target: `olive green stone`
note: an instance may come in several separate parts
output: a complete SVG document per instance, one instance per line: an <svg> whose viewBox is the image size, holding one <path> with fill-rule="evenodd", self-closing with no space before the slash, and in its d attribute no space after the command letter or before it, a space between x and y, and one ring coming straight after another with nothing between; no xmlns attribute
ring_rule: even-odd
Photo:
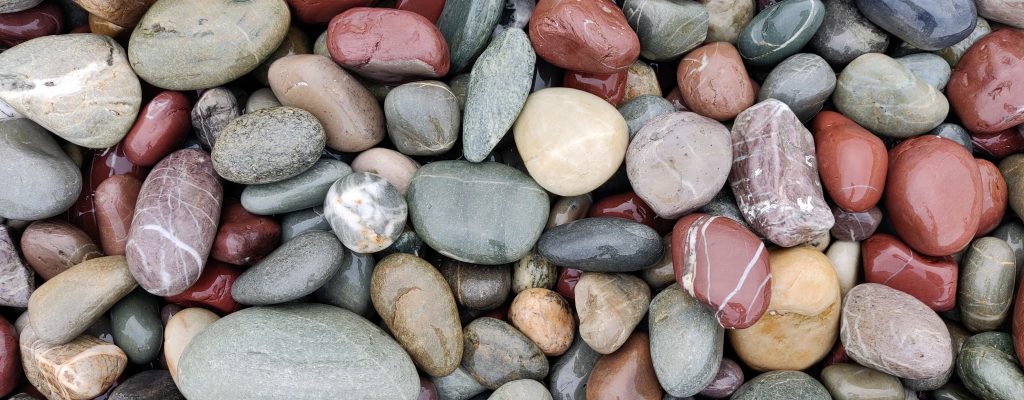
<svg viewBox="0 0 1024 400"><path fill-rule="evenodd" d="M308 169L293 177L281 181L259 185L247 185L241 195L241 203L246 210L254 214L263 215L284 214L317 206L321 206L332 184L353 172L352 168L347 164L341 161L325 158L317 161Z"/></svg>
<svg viewBox="0 0 1024 400"><path fill-rule="evenodd" d="M534 251L531 251L513 266L512 283L512 292L518 293L531 288L538 288L553 289L556 284L559 271L558 267L545 258Z"/></svg>
<svg viewBox="0 0 1024 400"><path fill-rule="evenodd" d="M825 15L824 4L819 0L789 0L780 2L758 13L741 32L737 42L737 47L742 58L752 66L761 67L771 66L796 53L808 43L822 24Z"/></svg>
<svg viewBox="0 0 1024 400"><path fill-rule="evenodd" d="M511 28L497 35L473 66L467 88L463 129L463 153L466 159L473 162L479 162L485 159L511 128L523 107L532 86L536 55L525 32L517 28Z"/></svg>
<svg viewBox="0 0 1024 400"><path fill-rule="evenodd" d="M154 360L159 356L163 340L163 327L160 317L160 311L161 303L159 298L148 293L140 288L135 290L112 307L110 313L114 343L124 351L133 364L146 364Z"/></svg>
<svg viewBox="0 0 1024 400"><path fill-rule="evenodd" d="M241 274L232 286L231 291L232 297L240 303L251 305L271 305L299 299L314 292L331 278L341 266L344 258L345 248L332 232L310 231L294 238L284 243L265 258Z"/></svg>
<svg viewBox="0 0 1024 400"><path fill-rule="evenodd" d="M320 302L340 307L364 316L369 315L372 306L370 292L370 286L371 278L376 262L372 255L346 251L341 266L335 274L322 286L316 290L315 295Z"/></svg>
<svg viewBox="0 0 1024 400"><path fill-rule="evenodd" d="M704 41L708 33L709 15L705 6L695 1L653 0L626 0L622 6L623 12L629 24L637 34L641 45L641 56L652 61L663 61L673 59L695 48Z"/></svg>
<svg viewBox="0 0 1024 400"><path fill-rule="evenodd" d="M967 328L976 332L998 329L1009 315L1012 304L1016 270L1014 252L1005 241L992 237L984 237L974 241L968 249L960 273L957 290L958 294L957 303L961 313L962 321Z"/></svg>
<svg viewBox="0 0 1024 400"><path fill-rule="evenodd" d="M475 320L464 328L464 347L462 365L478 382L491 389L496 389L505 383L520 379L544 379L549 370L548 360L538 346L514 327L503 321L488 317L484 317Z"/></svg>
<svg viewBox="0 0 1024 400"><path fill-rule="evenodd" d="M798 371L771 371L759 375L743 384L732 396L730 400L775 400L779 399L796 400L832 400L828 390L819 382L805 373Z"/></svg>
<svg viewBox="0 0 1024 400"><path fill-rule="evenodd" d="M456 97L447 85L438 81L420 81L403 84L388 92L384 104L384 113L387 123L388 135L398 151L407 155L435 155L442 154L450 150L458 138L461 124L461 116Z"/></svg>
<svg viewBox="0 0 1024 400"><path fill-rule="evenodd" d="M897 377L854 364L846 364L842 363L828 366L822 370L821 381L835 400L876 399L882 399L903 400L904 391Z"/></svg>
<svg viewBox="0 0 1024 400"><path fill-rule="evenodd" d="M277 107L255 111L234 119L221 131L213 147L212 154L214 168L220 176L230 181L243 184L266 184L280 181L296 176L313 166L319 158L326 143L325 132L318 120L310 113L302 109L290 107Z"/></svg>
<svg viewBox="0 0 1024 400"><path fill-rule="evenodd" d="M444 259L439 270L459 303L464 307L476 310L488 310L496 308L504 304L510 294L511 280L510 266L506 264L500 265L480 265L448 259Z"/></svg>
<svg viewBox="0 0 1024 400"><path fill-rule="evenodd" d="M480 53L487 44L504 8L505 0L446 0L437 24L450 50L450 74L456 74L463 71Z"/></svg>
<svg viewBox="0 0 1024 400"><path fill-rule="evenodd" d="M1013 340L1009 334L1002 332L987 332L972 336L965 343L960 355L957 365L957 373L966 388L975 395L983 399L1018 399L1024 391L1024 374L1014 353Z"/></svg>

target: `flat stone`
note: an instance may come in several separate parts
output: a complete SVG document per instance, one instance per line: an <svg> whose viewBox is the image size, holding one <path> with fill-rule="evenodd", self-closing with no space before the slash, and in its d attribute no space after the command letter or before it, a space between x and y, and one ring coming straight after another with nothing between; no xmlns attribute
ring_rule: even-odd
<svg viewBox="0 0 1024 400"><path fill-rule="evenodd" d="M705 43L724 42L735 43L744 27L748 24L755 14L754 3L746 0L701 0L708 12L708 26Z"/></svg>
<svg viewBox="0 0 1024 400"><path fill-rule="evenodd" d="M641 46L641 56L648 60L657 61L673 59L693 49L706 40L709 26L709 14L705 6L693 1L677 2L669 0L628 0L623 2L622 8L628 22L637 33Z"/></svg>
<svg viewBox="0 0 1024 400"><path fill-rule="evenodd" d="M408 211L405 199L399 191L381 176L365 172L357 172L345 176L333 184L328 192L324 201L324 215L330 224L334 233L348 249L361 253L372 253L380 251L391 245L403 231Z"/></svg>
<svg viewBox="0 0 1024 400"><path fill-rule="evenodd" d="M531 89L536 59L530 40L521 29L512 28L494 38L474 64L470 76L463 119L463 154L466 159L473 162L479 162L484 160L512 127L524 105Z"/></svg>
<svg viewBox="0 0 1024 400"><path fill-rule="evenodd" d="M27 307L35 287L34 273L23 262L11 239L9 229L5 226L0 224L0 305L8 307Z"/></svg>
<svg viewBox="0 0 1024 400"><path fill-rule="evenodd" d="M737 41L737 47L744 61L756 67L766 67L774 65L796 53L808 43L822 24L825 13L824 4L819 0L795 0L782 2L767 8L755 15L740 34Z"/></svg>
<svg viewBox="0 0 1024 400"><path fill-rule="evenodd" d="M310 168L291 178L272 183L259 185L247 185L241 195L241 203L246 210L254 214L265 215L282 214L297 211L316 206L321 206L330 188L335 182L352 173L352 168L348 165L341 161L325 158L316 161Z"/></svg>
<svg viewBox="0 0 1024 400"><path fill-rule="evenodd" d="M314 115L301 109L292 107L278 107L258 111L244 115L231 121L221 132L213 149L212 156L214 167L218 175L230 181L243 184L264 184L276 182L293 177L310 168L319 158L326 141L325 130Z"/></svg>
<svg viewBox="0 0 1024 400"><path fill-rule="evenodd" d="M451 64L448 50L450 45L433 22L412 11L359 7L336 16L328 27L325 44L331 58L339 65L350 69L362 76L379 81L396 82L421 78L437 78L448 74Z"/></svg>
<svg viewBox="0 0 1024 400"><path fill-rule="evenodd" d="M89 335L78 336L68 343L57 345L47 343L36 335L29 317L26 322L18 322L21 359L26 378L32 386L47 398L76 399L91 399L104 393L114 384L125 369L127 362L126 355L116 346Z"/></svg>
<svg viewBox="0 0 1024 400"><path fill-rule="evenodd" d="M549 366L543 352L528 338L509 324L491 317L482 317L473 321L465 327L463 332L464 346L462 365L470 375L487 388L496 389L506 383L520 379L543 379L549 371Z"/></svg>
<svg viewBox="0 0 1024 400"><path fill-rule="evenodd" d="M574 400L586 398L586 386L593 367L601 355L593 350L577 335L571 347L561 356L553 364L548 375L548 388L555 400Z"/></svg>
<svg viewBox="0 0 1024 400"><path fill-rule="evenodd" d="M497 265L481 265L463 262L445 258L441 263L438 269L447 283L459 304L466 308L473 310L491 310L502 306L509 297L511 282L510 268L507 264Z"/></svg>
<svg viewBox="0 0 1024 400"><path fill-rule="evenodd" d="M684 397L696 395L706 388L715 378L722 359L724 340L724 330L711 311L677 285L671 285L653 298L650 307L649 327L651 355L654 369L661 385L671 396Z"/></svg>
<svg viewBox="0 0 1024 400"><path fill-rule="evenodd" d="M570 304L556 292L541 288L531 288L519 293L509 306L508 315L510 323L529 338L548 356L558 356L564 353L572 345L576 326Z"/></svg>
<svg viewBox="0 0 1024 400"><path fill-rule="evenodd" d="M141 372L132 376L121 383L111 392L107 398L109 400L185 400L185 397L180 393L175 385L169 372L165 370L151 370Z"/></svg>
<svg viewBox="0 0 1024 400"><path fill-rule="evenodd" d="M1013 251L1008 244L1000 239L989 237L983 237L974 241L967 250L963 261L957 293L961 320L965 327L975 332L980 332L999 329L1010 314L1013 299L1016 269Z"/></svg>
<svg viewBox="0 0 1024 400"><path fill-rule="evenodd" d="M199 98L191 112L192 123L199 140L207 148L212 148L223 129L233 120L242 114L242 110L235 95L228 89L221 87L217 87L205 91Z"/></svg>
<svg viewBox="0 0 1024 400"><path fill-rule="evenodd" d="M549 400L553 399L550 393L540 382L530 379L521 379L504 384L500 387L487 398L489 400L509 400L526 399Z"/></svg>
<svg viewBox="0 0 1024 400"><path fill-rule="evenodd" d="M862 251L865 282L882 284L909 294L913 296L937 312L950 311L957 306L958 269L957 264L951 257L930 257L916 252L896 237L886 234L875 234L862 242ZM963 310L963 305L961 300L961 313Z"/></svg>
<svg viewBox="0 0 1024 400"><path fill-rule="evenodd" d="M824 111L815 118L813 125L815 148L822 184L843 214L868 212L881 200L886 178L888 163L887 150L882 140L843 115L832 111ZM880 213L876 219L880 222L881 217ZM854 240L848 237L842 240Z"/></svg>
<svg viewBox="0 0 1024 400"><path fill-rule="evenodd" d="M826 400L831 398L827 389L815 379L800 371L772 371L760 375L752 379L739 388L730 399L735 400L767 400L783 398L805 400Z"/></svg>
<svg viewBox="0 0 1024 400"><path fill-rule="evenodd" d="M444 37L450 51L451 66L450 73L460 73L486 48L504 7L504 0L446 0L443 11L437 21L437 25Z"/></svg>
<svg viewBox="0 0 1024 400"><path fill-rule="evenodd" d="M671 113L675 110L670 102L659 96L651 95L641 95L630 101L626 102L618 107L618 110L625 120L629 130L630 140L649 122L660 116Z"/></svg>
<svg viewBox="0 0 1024 400"><path fill-rule="evenodd" d="M243 304L256 305L271 305L295 300L312 293L330 279L340 267L343 259L344 247L331 232L311 231L298 236L284 243L261 261L245 271L231 287L232 298Z"/></svg>
<svg viewBox="0 0 1024 400"><path fill-rule="evenodd" d="M73 205L82 188L82 174L69 157L63 152L49 133L38 125L26 119L0 120L0 183L5 189L0 195L0 217L14 219L31 220L42 219L58 215Z"/></svg>
<svg viewBox="0 0 1024 400"><path fill-rule="evenodd" d="M215 260L236 265L250 265L261 259L277 247L280 243L280 226L275 218L252 214L245 209L237 199L229 199L223 209L220 223L211 252L211 257Z"/></svg>
<svg viewBox="0 0 1024 400"><path fill-rule="evenodd" d="M128 47L128 57L135 72L144 80L157 87L174 90L195 90L222 85L249 73L269 57L287 35L290 17L287 5L283 0L222 1L186 0L175 2L159 2L150 7L133 32ZM186 47L189 51L181 52Z"/></svg>
<svg viewBox="0 0 1024 400"><path fill-rule="evenodd" d="M1024 72L1024 32L1012 29L1001 29L979 39L960 59L949 81L947 93L952 107L968 131L982 133L993 133L1024 123L1024 95L1003 88L1022 84Z"/></svg>
<svg viewBox="0 0 1024 400"><path fill-rule="evenodd" d="M975 27L977 13L974 2L969 0L856 0L857 7L869 20L915 47L922 50L938 50L955 44L968 36Z"/></svg>
<svg viewBox="0 0 1024 400"><path fill-rule="evenodd" d="M407 155L437 155L445 153L453 147L459 136L461 125L461 116L456 97L447 85L438 81L419 81L400 85L389 92L384 103L384 113L387 123L387 129L389 137L399 151Z"/></svg>
<svg viewBox="0 0 1024 400"><path fill-rule="evenodd" d="M559 266L575 268L586 271L605 272L623 272L634 271L646 268L661 258L663 250L660 237L656 231L642 224L619 218L599 217L601 218L586 218L553 228L545 232L537 243L537 252Z"/></svg>
<svg viewBox="0 0 1024 400"><path fill-rule="evenodd" d="M961 379L964 385L971 393L980 398L1013 398L1024 390L1024 374L1021 370L1018 360L1014 355L1013 348L1013 340L1009 334L1002 332L986 332L971 337L965 342L957 364L957 374Z"/></svg>
<svg viewBox="0 0 1024 400"><path fill-rule="evenodd" d="M579 317L579 334L589 347L600 354L611 354L622 346L647 312L651 297L650 289L643 280L631 274L583 273L575 287L574 294L577 313Z"/></svg>
<svg viewBox="0 0 1024 400"><path fill-rule="evenodd" d="M867 53L884 53L889 43L889 34L869 21L857 8L854 0L824 0L825 14L822 24L809 43L814 52L836 67L844 66L858 57Z"/></svg>
<svg viewBox="0 0 1024 400"><path fill-rule="evenodd" d="M220 318L217 314L203 308L186 308L174 314L165 324L163 351L163 358L176 385L180 385L177 367L181 356L194 337L205 330Z"/></svg>
<svg viewBox="0 0 1024 400"><path fill-rule="evenodd" d="M419 378L413 363L397 343L370 322L346 310L321 304L292 304L270 307L254 307L234 313L218 321L194 338L182 356L178 368L178 384L185 397L196 400L219 399L238 396L248 398L275 397L385 398L412 399L419 393ZM323 343L345 343L345 346L323 346ZM311 363L321 367L315 368L301 368Z"/></svg>
<svg viewBox="0 0 1024 400"><path fill-rule="evenodd" d="M336 273L322 286L316 290L315 295L318 301L346 309L360 315L367 316L372 307L370 292L371 279L376 263L372 255L362 254L346 251L340 267Z"/></svg>
<svg viewBox="0 0 1024 400"><path fill-rule="evenodd" d="M698 114L720 121L732 120L740 113L755 103L757 91L747 72L740 54L731 43L712 43L700 47L687 54L680 62L676 74L680 96L686 107Z"/></svg>
<svg viewBox="0 0 1024 400"><path fill-rule="evenodd" d="M798 53L787 58L773 68L761 86L758 96L758 102L773 98L787 104L800 120L805 123L809 121L822 109L823 105L830 97L836 85L836 76L833 70L823 58L815 54L805 53Z"/></svg>

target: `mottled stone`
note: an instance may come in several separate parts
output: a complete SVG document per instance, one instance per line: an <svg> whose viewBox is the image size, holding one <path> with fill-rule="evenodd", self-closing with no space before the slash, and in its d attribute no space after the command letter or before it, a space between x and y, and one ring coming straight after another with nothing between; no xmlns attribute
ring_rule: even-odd
<svg viewBox="0 0 1024 400"><path fill-rule="evenodd" d="M345 12L332 19L326 35L326 46L331 58L340 65L350 69L362 76L380 81L395 82L417 78L436 78L446 75L450 70L449 45L438 28L429 19L410 11L359 7Z"/></svg>
<svg viewBox="0 0 1024 400"><path fill-rule="evenodd" d="M949 81L947 93L951 105L967 131L982 133L993 133L1024 123L1024 94L1006 88L1022 84L1024 73L1024 32L1013 29L1001 29L979 39L960 59Z"/></svg>
<svg viewBox="0 0 1024 400"><path fill-rule="evenodd" d="M495 389L508 382L520 379L543 379L549 371L549 366L543 352L527 337L510 325L494 318L483 317L473 321L465 327L463 332L464 346L462 365L470 375L487 388Z"/></svg>
<svg viewBox="0 0 1024 400"><path fill-rule="evenodd" d="M27 317L28 321L18 322L21 359L27 380L47 398L57 399L80 400L92 399L104 393L114 384L127 365L127 359L124 353L116 346L89 335L78 336L68 343L58 345L50 344L38 337L31 326L32 320Z"/></svg>
<svg viewBox="0 0 1024 400"><path fill-rule="evenodd" d="M496 36L483 52L473 66L468 84L463 125L463 154L466 159L473 162L483 161L510 129L515 122L526 101L532 85L533 71L535 67L536 55L530 44L530 40L522 30L513 28Z"/></svg>
<svg viewBox="0 0 1024 400"><path fill-rule="evenodd" d="M0 305L7 307L27 307L35 287L34 274L22 261L12 241L8 228L0 224Z"/></svg>
<svg viewBox="0 0 1024 400"><path fill-rule="evenodd" d="M531 251L512 266L512 281L511 286L513 293L518 293L528 289L534 288L553 289L557 281L558 267L545 257L533 251Z"/></svg>
<svg viewBox="0 0 1024 400"><path fill-rule="evenodd" d="M399 151L408 155L436 155L445 153L452 148L458 138L461 125L461 117L456 97L447 85L438 81L419 81L400 85L389 92L384 103L384 112L389 137Z"/></svg>
<svg viewBox="0 0 1024 400"><path fill-rule="evenodd" d="M543 234L537 244L537 252L559 266L576 268L586 271L609 272L623 272L634 271L646 268L660 259L663 251L660 237L656 231L642 224L619 218L600 217L598 218L586 218L550 229Z"/></svg>
<svg viewBox="0 0 1024 400"><path fill-rule="evenodd" d="M509 306L508 317L511 324L518 329L538 346L546 356L559 356L569 349L572 344L575 335L576 325L570 304L556 292L541 288L531 288L519 293Z"/></svg>
<svg viewBox="0 0 1024 400"><path fill-rule="evenodd" d="M606 74L625 69L638 58L641 46L637 35L630 27L622 11L609 2L584 2L568 0L540 1L533 13L529 26L529 32L533 46L539 56L549 63L567 70L601 74Z"/></svg>
<svg viewBox="0 0 1024 400"><path fill-rule="evenodd" d="M576 309L580 319L579 334L589 347L601 354L609 354L617 350L626 341L630 334L647 312L651 297L650 289L643 280L629 274L584 273L575 287L574 293Z"/></svg>
<svg viewBox="0 0 1024 400"><path fill-rule="evenodd" d="M740 54L734 46L728 43L719 42L702 46L688 53L680 62L676 74L680 96L686 107L698 114L720 121L732 120L741 112L754 104L757 93L754 82L749 77Z"/></svg>
<svg viewBox="0 0 1024 400"><path fill-rule="evenodd" d="M967 250L962 266L958 291L958 305L962 322L970 331L980 332L998 329L1010 314L1012 304L1016 271L1013 250L1001 239L984 237L974 241Z"/></svg>
<svg viewBox="0 0 1024 400"><path fill-rule="evenodd" d="M247 211L260 215L282 214L322 205L331 186L337 181L352 173L353 169L341 161L325 158L317 161L308 169L293 177L280 181L267 184L246 186L241 195L241 202Z"/></svg>
<svg viewBox="0 0 1024 400"><path fill-rule="evenodd" d="M709 25L709 13L703 5L693 1L676 2L668 0L625 0L621 6L629 24L637 33L641 47L641 55L646 59L657 61L673 59L698 46L706 39Z"/></svg>
<svg viewBox="0 0 1024 400"><path fill-rule="evenodd" d="M34 222L22 231L20 245L21 251L26 261L41 278L48 280L70 268L87 260L99 257L103 255L92 240L86 233L69 223L53 219Z"/></svg>
<svg viewBox="0 0 1024 400"><path fill-rule="evenodd" d="M732 396L730 400L767 400L785 398L790 399L813 400L826 400L831 398L827 389L819 382L805 373L798 371L786 371L774 371L762 374L752 379L739 388Z"/></svg>
<svg viewBox="0 0 1024 400"><path fill-rule="evenodd" d="M658 79L657 72L647 63L642 60L637 60L627 69L626 83L622 100L617 104L622 105L640 96L649 95L661 98L662 94L662 89Z"/></svg>
<svg viewBox="0 0 1024 400"><path fill-rule="evenodd" d="M205 147L212 148L223 129L233 120L241 115L241 108L234 94L228 89L221 87L216 87L203 92L195 104L191 112L192 124L199 139Z"/></svg>
<svg viewBox="0 0 1024 400"><path fill-rule="evenodd" d="M278 107L258 111L244 115L231 121L221 132L212 151L213 164L217 174L229 181L244 184L264 184L276 182L293 177L310 168L319 158L326 141L324 129L313 114L299 108L287 107Z"/></svg>
<svg viewBox="0 0 1024 400"><path fill-rule="evenodd" d="M744 27L748 24L755 14L754 2L747 0L701 0L708 12L708 23L705 43L724 42L735 43Z"/></svg>
<svg viewBox="0 0 1024 400"><path fill-rule="evenodd" d="M381 176L365 172L357 172L345 176L333 184L328 192L324 201L324 215L330 224L333 231L345 246L351 250L361 253L373 253L384 249L391 245L403 231L408 211L406 203L401 193Z"/></svg>
<svg viewBox="0 0 1024 400"><path fill-rule="evenodd" d="M887 150L882 140L843 115L832 111L824 111L815 119L813 125L815 148L822 183L833 201L838 205L837 209L847 210L851 212L868 212L881 200L886 178L888 163ZM882 218L880 212L876 220Z"/></svg>
<svg viewBox="0 0 1024 400"><path fill-rule="evenodd" d="M862 242L862 251L865 282L883 284L913 296L937 312L951 311L957 304L958 269L956 262L950 257L930 257L916 252L896 237L886 234L876 234ZM961 313L963 310L963 304L961 300Z"/></svg>
<svg viewBox="0 0 1024 400"><path fill-rule="evenodd" d="M1024 390L1024 373L1021 369L1018 360L1014 357L1013 342L1009 334L1002 332L988 332L972 336L965 342L959 356L957 364L957 373L966 388L977 397L985 399L1009 399L1018 397Z"/></svg>
<svg viewBox="0 0 1024 400"><path fill-rule="evenodd" d="M218 315L208 310L201 308L187 308L174 314L165 325L163 349L163 358L175 383L180 384L177 367L181 356L193 338L220 319Z"/></svg>
<svg viewBox="0 0 1024 400"><path fill-rule="evenodd" d="M443 276L459 304L471 310L492 310L504 304L510 293L511 281L510 269L508 265L481 265L463 262L449 259L445 259L438 268Z"/></svg>
<svg viewBox="0 0 1024 400"><path fill-rule="evenodd" d="M129 272L127 264L123 256L109 256L86 261L71 268L43 284L34 291L28 304L31 323L36 336L45 343L62 344L70 342L81 334L117 302L138 286Z"/></svg>
<svg viewBox="0 0 1024 400"><path fill-rule="evenodd" d="M811 48L819 55L831 64L837 67L844 66L858 57L867 53L883 53L889 45L889 36L887 32L871 23L857 8L854 0L824 0L825 14L822 24L810 42Z"/></svg>
<svg viewBox="0 0 1024 400"><path fill-rule="evenodd" d="M298 236L284 243L265 258L244 272L231 287L232 297L240 303L252 305L271 305L295 300L312 293L334 275L341 266L345 249L332 233L320 231L311 231Z"/></svg>
<svg viewBox="0 0 1024 400"><path fill-rule="evenodd" d="M110 310L113 339L115 344L125 352L129 361L135 364L148 364L159 356L163 340L163 325L160 319L160 299L140 289L136 289L115 304Z"/></svg>
<svg viewBox="0 0 1024 400"><path fill-rule="evenodd" d="M109 400L185 400L185 397L179 392L168 371L164 370L150 370L141 372L132 376L121 383L111 392L107 398Z"/></svg>
<svg viewBox="0 0 1024 400"><path fill-rule="evenodd" d="M938 50L953 45L967 37L975 27L977 13L974 2L969 0L855 0L859 10L871 21L914 47L924 50Z"/></svg>
<svg viewBox="0 0 1024 400"><path fill-rule="evenodd" d="M677 285L672 285L654 297L650 305L649 327L651 355L654 369L661 385L668 394L679 397L691 396L700 392L714 380L722 359L724 340L724 329L718 323L713 313Z"/></svg>
<svg viewBox="0 0 1024 400"><path fill-rule="evenodd" d="M277 247L280 242L280 226L275 218L266 216L256 215L246 211L238 200L230 199L226 203L222 211L221 219L211 252L211 257L216 260L237 265L249 265L261 259Z"/></svg>
<svg viewBox="0 0 1024 400"><path fill-rule="evenodd" d="M69 157L63 152L49 133L38 125L27 119L0 120L0 184L4 189L0 194L0 217L13 219L28 220L42 219L58 215L73 205L81 192L83 184L82 174Z"/></svg>
<svg viewBox="0 0 1024 400"><path fill-rule="evenodd" d="M790 56L774 67L761 86L758 96L758 102L773 98L786 104L802 122L808 122L821 110L824 103L828 100L836 86L836 77L834 71L823 58L815 54L801 53Z"/></svg>
<svg viewBox="0 0 1024 400"><path fill-rule="evenodd" d="M727 358L723 358L718 369L716 374L713 379L698 395L716 399L726 398L732 395L744 382L744 374L739 364Z"/></svg>
<svg viewBox="0 0 1024 400"><path fill-rule="evenodd" d="M595 364L587 383L586 398L592 400L632 399L641 400L658 400L662 398L663 391L659 384L655 369L652 363L652 352L647 333L638 332L631 335L619 349L612 353L601 356Z"/></svg>
<svg viewBox="0 0 1024 400"><path fill-rule="evenodd" d="M451 63L450 73L458 73L463 71L483 50L487 45L504 8L504 0L446 0L443 11L437 21L437 25L449 47Z"/></svg>
<svg viewBox="0 0 1024 400"><path fill-rule="evenodd" d="M174 90L191 90L215 87L234 80L252 71L270 56L287 35L290 17L287 5L283 0L220 1L183 0L158 2L150 7L133 32L128 47L128 57L135 72L143 79L157 87Z"/></svg>

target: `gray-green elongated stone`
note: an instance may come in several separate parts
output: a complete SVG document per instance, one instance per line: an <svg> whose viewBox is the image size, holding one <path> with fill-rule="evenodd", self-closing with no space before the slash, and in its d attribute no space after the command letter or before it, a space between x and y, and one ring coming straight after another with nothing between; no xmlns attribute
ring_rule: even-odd
<svg viewBox="0 0 1024 400"><path fill-rule="evenodd" d="M816 380L805 373L798 371L789 371L782 370L763 373L742 385L729 400L774 400L778 399L797 400L831 400L832 398L826 388Z"/></svg>
<svg viewBox="0 0 1024 400"><path fill-rule="evenodd" d="M357 253L350 251L346 251L340 268L325 284L316 290L315 297L321 302L343 308L364 316L368 315L372 305L370 291L371 278L376 262L373 255Z"/></svg>
<svg viewBox="0 0 1024 400"><path fill-rule="evenodd" d="M345 249L332 232L311 231L298 236L283 244L258 263L241 274L231 288L232 297L240 303L251 305L269 305L295 300L312 293L330 279L342 265Z"/></svg>
<svg viewBox="0 0 1024 400"><path fill-rule="evenodd" d="M957 366L957 373L966 388L975 395L983 399L1018 399L1024 391L1024 376L1014 352L1013 339L1009 334L1002 332L987 332L972 336L965 343L959 355Z"/></svg>
<svg viewBox="0 0 1024 400"><path fill-rule="evenodd" d="M773 98L783 102L788 105L801 122L806 123L819 112L834 90L836 85L836 75L830 66L823 58L815 54L805 53L800 53L789 57L777 65L769 74L762 85L758 94L758 102Z"/></svg>
<svg viewBox="0 0 1024 400"><path fill-rule="evenodd" d="M536 55L525 32L517 28L510 28L496 36L481 55L472 68L467 94L463 124L463 153L467 160L474 162L483 161L510 129L521 111L532 86Z"/></svg>
<svg viewBox="0 0 1024 400"><path fill-rule="evenodd" d="M347 399L379 399L416 400L419 390L419 378L415 367L407 353L382 330L365 319L349 311L328 305L299 303L269 307L255 307L242 310L224 317L193 338L179 360L177 379L182 393L190 400L258 399L263 398L297 399L314 398Z"/></svg>
<svg viewBox="0 0 1024 400"><path fill-rule="evenodd" d="M724 341L724 329L718 322L713 313L677 285L671 285L656 296L650 304L648 321L649 325L651 355L655 372L662 387L671 395L679 397L693 396L700 392L715 379L722 358Z"/></svg>
<svg viewBox="0 0 1024 400"><path fill-rule="evenodd" d="M461 115L456 96L447 85L439 81L427 80L407 83L396 87L387 93L384 103L384 113L387 124L388 135L398 151L407 155L440 155L451 149L458 138L461 124Z"/></svg>
<svg viewBox="0 0 1024 400"><path fill-rule="evenodd" d="M296 176L277 182L259 185L252 185L246 186L241 195L241 203L246 210L254 214L265 215L288 213L322 205L327 193L334 182L352 173L352 168L342 161L324 158L317 161L310 168Z"/></svg>
<svg viewBox="0 0 1024 400"><path fill-rule="evenodd" d="M27 220L42 219L58 215L73 205L79 196L82 186L82 175L80 170L62 150L52 136L40 126L26 118L0 121L0 189L0 218Z"/></svg>
<svg viewBox="0 0 1024 400"><path fill-rule="evenodd" d="M323 128L315 116L304 110L292 107L276 107L256 111L239 117L231 121L220 133L216 140L211 155L214 167L218 175L230 181L243 184L265 184L281 181L295 176L312 167L320 157L326 143L326 136Z"/></svg>
<svg viewBox="0 0 1024 400"><path fill-rule="evenodd" d="M463 70L477 57L487 44L504 8L504 0L447 0L441 15L437 21L437 25L449 47L451 64L449 71L451 75L457 74Z"/></svg>
<svg viewBox="0 0 1024 400"><path fill-rule="evenodd" d="M110 313L114 343L124 351L130 361L135 364L146 364L154 360L159 356L163 340L163 325L160 318L160 299L139 288L122 299L111 308Z"/></svg>
<svg viewBox="0 0 1024 400"><path fill-rule="evenodd" d="M660 0L627 0L621 5L628 23L637 34L641 45L641 56L649 60L658 61L673 59L691 50L705 41L708 32L709 14L704 5L696 1Z"/></svg>
<svg viewBox="0 0 1024 400"><path fill-rule="evenodd" d="M292 212L284 215L281 222L281 243L286 242L299 235L306 232L315 230L322 231L332 231L329 223L324 216L322 205L303 210Z"/></svg>
<svg viewBox="0 0 1024 400"><path fill-rule="evenodd" d="M1005 241L992 237L984 237L974 241L968 249L963 262L957 289L958 295L957 301L963 324L970 330L978 332L998 329L1009 315L1012 304L1016 270L1015 265L1015 257L1013 251Z"/></svg>

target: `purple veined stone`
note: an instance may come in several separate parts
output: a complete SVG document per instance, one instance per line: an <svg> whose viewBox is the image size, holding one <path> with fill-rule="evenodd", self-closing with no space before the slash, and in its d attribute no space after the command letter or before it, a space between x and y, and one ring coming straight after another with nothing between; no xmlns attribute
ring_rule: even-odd
<svg viewBox="0 0 1024 400"><path fill-rule="evenodd" d="M733 394L744 382L744 374L741 367L734 361L724 357L721 361L719 369L713 381L704 389L699 394L702 396L717 399L727 398Z"/></svg>
<svg viewBox="0 0 1024 400"><path fill-rule="evenodd" d="M142 287L149 292L161 296L172 296L182 292L191 286L199 279L215 238L223 199L223 189L213 168L212 159L208 153L194 149L183 149L169 155L156 165L145 181L140 191L126 247L126 255L131 273Z"/></svg>
<svg viewBox="0 0 1024 400"><path fill-rule="evenodd" d="M17 307L27 307L30 298L35 286L34 273L22 261L16 249L6 226L0 224L0 306Z"/></svg>
<svg viewBox="0 0 1024 400"><path fill-rule="evenodd" d="M833 212L835 223L830 231L831 235L838 240L858 242L862 241L873 235L881 223L883 215L881 211L877 206L862 212L850 212L838 207L834 207Z"/></svg>

